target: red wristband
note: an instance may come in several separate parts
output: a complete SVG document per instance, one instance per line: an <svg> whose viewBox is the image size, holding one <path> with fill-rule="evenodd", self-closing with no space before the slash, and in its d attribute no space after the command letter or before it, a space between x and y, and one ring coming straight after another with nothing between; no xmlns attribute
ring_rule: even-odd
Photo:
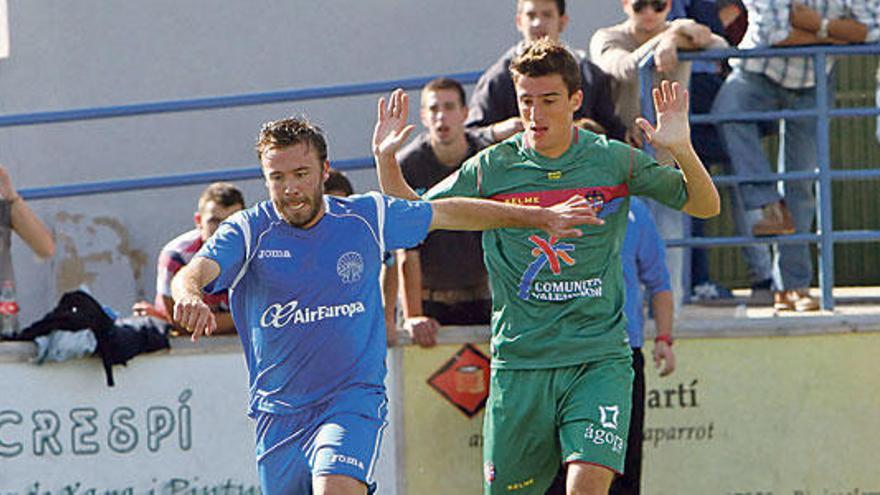
<svg viewBox="0 0 880 495"><path fill-rule="evenodd" d="M654 340L656 344L658 342L664 342L668 344L666 345L672 346L674 342L674 340L672 336L668 334L660 334L662 335L657 335Z"/></svg>

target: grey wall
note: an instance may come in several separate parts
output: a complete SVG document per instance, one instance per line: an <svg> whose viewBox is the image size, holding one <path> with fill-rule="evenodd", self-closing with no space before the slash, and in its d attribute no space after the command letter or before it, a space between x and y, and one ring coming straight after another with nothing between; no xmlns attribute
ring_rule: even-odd
<svg viewBox="0 0 880 495"><path fill-rule="evenodd" d="M282 1L132 0L9 0L10 57L0 60L0 115L322 86L478 70L484 68L519 37L513 26L514 1L447 0L443 1L363 0ZM0 162L9 167L18 188L140 177L256 165L251 144L261 121L303 112L328 130L332 160L367 156L376 95L297 104L286 104L0 129ZM154 297L155 257L164 242L191 226L195 200L202 186L38 201L31 203L57 234L59 251L52 261L39 265L17 239L13 247L24 321L31 320L53 305L59 292L86 282L101 300L122 311L136 299ZM593 30L621 18L617 0L570 2L571 25L564 39L584 49ZM371 170L351 173L359 191L376 187ZM264 198L264 191L259 180L242 183L249 202Z"/></svg>

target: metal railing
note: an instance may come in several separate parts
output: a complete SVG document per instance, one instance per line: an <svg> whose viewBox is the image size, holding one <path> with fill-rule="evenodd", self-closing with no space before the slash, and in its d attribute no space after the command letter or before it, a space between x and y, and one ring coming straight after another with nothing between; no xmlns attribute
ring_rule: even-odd
<svg viewBox="0 0 880 495"><path fill-rule="evenodd" d="M0 128L139 116L153 114L211 110L276 103L336 98L389 92L396 88L419 89L437 76L428 76L363 83L213 97L174 100L115 106L84 108L70 110L26 113L0 116ZM180 187L223 180L229 181L261 178L261 171L256 167L239 167L220 170L129 179L122 179L33 188L23 188L18 192L26 199L33 200L161 188ZM351 159L331 160L333 167L342 170L370 168L374 166L373 157L360 157ZM482 72L463 72L446 76L465 84L474 84Z"/></svg>
<svg viewBox="0 0 880 495"><path fill-rule="evenodd" d="M880 240L880 231L833 231L831 215L831 181L880 178L880 169L852 170L830 170L828 120L833 117L880 115L880 108L831 109L827 97L827 78L817 77L817 105L814 109L735 113L727 115L707 114L692 116L692 123L711 123L735 120L770 120L790 118L814 117L818 119L817 134L819 169L812 172L769 173L758 176L740 176L732 175L713 177L717 185L759 180L812 180L818 182L818 233L755 238L748 236L669 239L666 244L672 247L736 246L757 243L817 243L820 248L819 278L824 309L833 309L833 243L838 242L860 242ZM388 92L396 88L419 89L436 76L428 76L374 82L202 98L173 100L126 105L4 115L0 117L0 127L26 126L88 120L119 118L153 114L223 109L236 107L343 97ZM220 170L20 189L21 196L33 200L204 184L219 180L243 180L260 178L260 170L255 167L241 167ZM827 55L880 54L880 45L855 45L851 46L820 46L761 49L742 51L733 49L683 53L679 55L682 60L712 60L732 57L813 56L815 73L825 73ZM653 120L653 106L650 102L651 73L654 59L647 56L640 66L643 104L642 109L646 118ZM343 170L370 168L374 166L372 156L332 161L334 167ZM464 72L449 75L464 84L474 84L481 72Z"/></svg>
<svg viewBox="0 0 880 495"><path fill-rule="evenodd" d="M832 170L830 162L829 121L834 117L860 117L880 115L880 108L870 107L832 109L829 99L828 78L819 76L828 73L827 55L880 55L880 44L839 46L809 46L744 50L730 49L680 53L679 58L683 60L714 60L732 58L750 58L807 56L812 58L816 84L816 108L801 110L756 111L691 115L691 123L713 123L749 120L758 121L812 117L817 119L817 137L818 170L802 172L770 173L758 175L730 175L713 177L714 183L728 185L759 180L768 181L780 180L785 181L808 180L817 182L817 232L781 236L755 237L749 236L692 238L688 235L680 239L667 239L667 245L677 247L705 247L779 243L816 243L819 248L819 280L822 309L833 310L834 265L833 251L835 242L864 242L880 240L880 231L833 231L831 188L832 181L872 179L880 178L880 169L844 170ZM642 114L650 121L655 119L651 93L654 64L652 55L642 60L639 69Z"/></svg>

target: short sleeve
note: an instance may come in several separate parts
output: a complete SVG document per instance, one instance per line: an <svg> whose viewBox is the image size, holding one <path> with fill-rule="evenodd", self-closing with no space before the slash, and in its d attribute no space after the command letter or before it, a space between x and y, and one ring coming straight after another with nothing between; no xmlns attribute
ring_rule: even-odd
<svg viewBox="0 0 880 495"><path fill-rule="evenodd" d="M629 162L629 176L627 180L630 194L649 197L673 209L681 210L688 199L683 173L676 168L669 166L663 166L659 164L652 157L641 151L622 144L615 147L617 153L629 155L624 157L619 157Z"/></svg>
<svg viewBox="0 0 880 495"><path fill-rule="evenodd" d="M379 221L383 226L384 249L387 251L415 246L422 242L428 234L433 214L431 204L425 201L413 201L385 196L378 196L377 205L379 209Z"/></svg>
<svg viewBox="0 0 880 495"><path fill-rule="evenodd" d="M225 221L202 247L196 255L215 261L220 267L220 275L205 287L205 291L209 293L217 293L230 288L239 280L244 268L247 257L248 234L249 228L244 215L237 215L232 219Z"/></svg>

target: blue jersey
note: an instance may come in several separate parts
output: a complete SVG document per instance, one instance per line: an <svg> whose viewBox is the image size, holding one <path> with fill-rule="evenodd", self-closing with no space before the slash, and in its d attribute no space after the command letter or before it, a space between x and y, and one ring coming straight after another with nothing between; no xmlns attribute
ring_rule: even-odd
<svg viewBox="0 0 880 495"><path fill-rule="evenodd" d="M638 198L631 197L627 229L621 253L626 292L624 310L627 320L627 332L631 348L642 348L644 340L643 331L644 317L642 285L646 287L651 296L659 292L671 290L670 279L665 260L665 251L664 242L658 232L652 216L646 204Z"/></svg>
<svg viewBox="0 0 880 495"><path fill-rule="evenodd" d="M426 202L395 199L374 193L346 198L324 196L325 214L311 229L292 227L281 218L270 201L264 201L227 219L198 254L220 264L221 274L204 289L210 293L228 289L231 313L242 343L249 373L250 413L257 411L287 414L320 404L343 388L353 385L384 387L386 338L379 275L384 253L390 250L415 246L426 237L432 216L431 206Z"/></svg>

